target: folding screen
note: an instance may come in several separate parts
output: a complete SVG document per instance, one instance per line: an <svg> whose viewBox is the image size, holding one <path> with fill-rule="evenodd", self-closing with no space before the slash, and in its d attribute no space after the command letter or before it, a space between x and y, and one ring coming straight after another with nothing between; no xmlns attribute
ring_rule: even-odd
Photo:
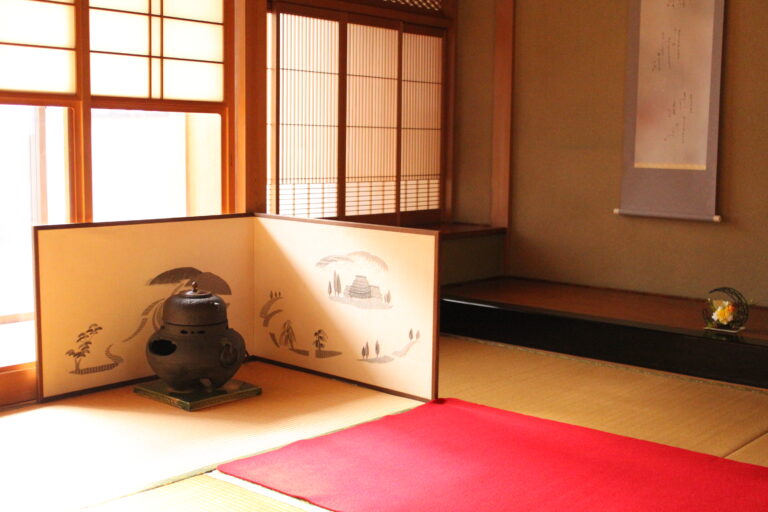
<svg viewBox="0 0 768 512"><path fill-rule="evenodd" d="M437 393L434 376L436 325L436 234L431 232L263 216L240 215L158 221L39 227L35 229L37 259L39 396L43 399L152 376L145 355L146 340L162 322L162 302L169 296L189 287L192 281L221 296L228 304L229 324L244 336L249 354L380 388L390 392L428 399Z"/></svg>

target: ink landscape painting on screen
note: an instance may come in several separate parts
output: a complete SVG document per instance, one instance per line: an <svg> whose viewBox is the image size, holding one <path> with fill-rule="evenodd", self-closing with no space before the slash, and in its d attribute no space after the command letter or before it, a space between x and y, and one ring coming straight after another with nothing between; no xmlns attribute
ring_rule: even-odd
<svg viewBox="0 0 768 512"><path fill-rule="evenodd" d="M254 353L266 358L425 398L431 398L435 311L435 236L432 232L402 231L317 222L258 217L255 236L255 290L258 312Z"/></svg>

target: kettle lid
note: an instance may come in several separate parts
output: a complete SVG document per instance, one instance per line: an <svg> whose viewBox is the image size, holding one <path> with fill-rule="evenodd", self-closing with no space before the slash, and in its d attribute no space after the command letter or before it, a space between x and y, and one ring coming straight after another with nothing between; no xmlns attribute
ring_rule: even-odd
<svg viewBox="0 0 768 512"><path fill-rule="evenodd" d="M226 304L222 298L208 291L198 289L197 283L193 281L191 290L186 290L170 297L165 301L163 311L163 322L178 325L193 325L197 326L218 324L227 322Z"/></svg>

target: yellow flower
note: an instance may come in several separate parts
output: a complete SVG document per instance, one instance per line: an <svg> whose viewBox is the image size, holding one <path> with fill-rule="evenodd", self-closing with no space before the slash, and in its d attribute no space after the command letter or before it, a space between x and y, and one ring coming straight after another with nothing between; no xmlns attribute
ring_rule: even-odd
<svg viewBox="0 0 768 512"><path fill-rule="evenodd" d="M712 319L716 322L722 325L726 325L733 321L733 312L735 308L727 301L723 301L715 310L712 314Z"/></svg>

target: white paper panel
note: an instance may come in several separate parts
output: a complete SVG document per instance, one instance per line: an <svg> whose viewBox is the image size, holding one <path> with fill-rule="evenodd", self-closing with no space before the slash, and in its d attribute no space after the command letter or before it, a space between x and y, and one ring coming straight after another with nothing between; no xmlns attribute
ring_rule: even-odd
<svg viewBox="0 0 768 512"><path fill-rule="evenodd" d="M347 181L366 181L374 179L389 178L394 180L396 176L397 134L396 129L347 128L347 164L346 175Z"/></svg>
<svg viewBox="0 0 768 512"><path fill-rule="evenodd" d="M222 0L164 0L163 7L165 16L214 22L223 23L223 9Z"/></svg>
<svg viewBox="0 0 768 512"><path fill-rule="evenodd" d="M166 59L164 63L164 99L177 99L211 101L223 101L223 64L204 63L170 60Z"/></svg>
<svg viewBox="0 0 768 512"><path fill-rule="evenodd" d="M148 69L148 58L127 56L101 54L93 53L91 57L91 93L96 95L140 97L147 97L149 84Z"/></svg>
<svg viewBox="0 0 768 512"><path fill-rule="evenodd" d="M397 124L397 81L393 80L360 76L349 76L347 82L347 99L348 105L347 122L349 126L360 126L381 128L386 127L395 128Z"/></svg>
<svg viewBox="0 0 768 512"><path fill-rule="evenodd" d="M440 37L408 33L403 33L403 73L402 78L406 80L430 82L442 82L442 40Z"/></svg>
<svg viewBox="0 0 768 512"><path fill-rule="evenodd" d="M152 77L151 90L151 98L162 98L161 86L162 80L161 81L162 67L162 59L158 58L151 58L151 73Z"/></svg>
<svg viewBox="0 0 768 512"><path fill-rule="evenodd" d="M339 23L335 21L311 18L301 16L282 14L280 18L281 27L280 60L281 69L303 70L322 73L338 73L338 49Z"/></svg>
<svg viewBox="0 0 768 512"><path fill-rule="evenodd" d="M0 89L45 92L70 93L76 92L75 68L75 52L71 50L61 50L11 46L0 44Z"/></svg>
<svg viewBox="0 0 768 512"><path fill-rule="evenodd" d="M258 216L255 228L255 302L257 317L254 341L249 347L250 353L270 359L424 398L432 398L437 289L436 276L436 232L401 232L370 227L353 227L330 222L313 222L284 218Z"/></svg>
<svg viewBox="0 0 768 512"><path fill-rule="evenodd" d="M170 57L223 62L223 28L219 25L169 19L165 19L163 23L164 28L163 35L163 53L165 57Z"/></svg>
<svg viewBox="0 0 768 512"><path fill-rule="evenodd" d="M440 174L440 131L436 130L416 129L403 129L402 136L402 176L422 176L429 175L437 178Z"/></svg>
<svg viewBox="0 0 768 512"><path fill-rule="evenodd" d="M35 2L27 0L0 0L0 42L74 48L75 44L75 33L74 6Z"/></svg>
<svg viewBox="0 0 768 512"><path fill-rule="evenodd" d="M281 93L280 112L281 124L286 125L319 126L336 126L338 122L338 76L325 74L288 70L282 70L280 77L281 81L280 88Z"/></svg>
<svg viewBox="0 0 768 512"><path fill-rule="evenodd" d="M281 125L280 130L281 143L280 148L280 155L281 183L308 183L319 184L325 181L331 181L336 179L336 170L338 158L338 131L336 127L330 126L307 126Z"/></svg>
<svg viewBox="0 0 768 512"><path fill-rule="evenodd" d="M403 82L402 87L402 122L404 128L422 128L441 129L441 85L437 84L418 82Z"/></svg>
<svg viewBox="0 0 768 512"><path fill-rule="evenodd" d="M355 75L371 76L396 79L398 75L398 30L362 25L348 24L348 74Z"/></svg>
<svg viewBox="0 0 768 512"><path fill-rule="evenodd" d="M106 11L92 10L90 14L90 42L92 51L101 51L144 55L148 54L149 34L149 20L147 16Z"/></svg>
<svg viewBox="0 0 768 512"><path fill-rule="evenodd" d="M101 7L111 9L129 11L141 13L147 13L147 0L90 0L89 5L91 7Z"/></svg>
<svg viewBox="0 0 768 512"><path fill-rule="evenodd" d="M162 18L158 17L151 17L151 50L151 56L162 56L162 38L161 34L162 24Z"/></svg>

